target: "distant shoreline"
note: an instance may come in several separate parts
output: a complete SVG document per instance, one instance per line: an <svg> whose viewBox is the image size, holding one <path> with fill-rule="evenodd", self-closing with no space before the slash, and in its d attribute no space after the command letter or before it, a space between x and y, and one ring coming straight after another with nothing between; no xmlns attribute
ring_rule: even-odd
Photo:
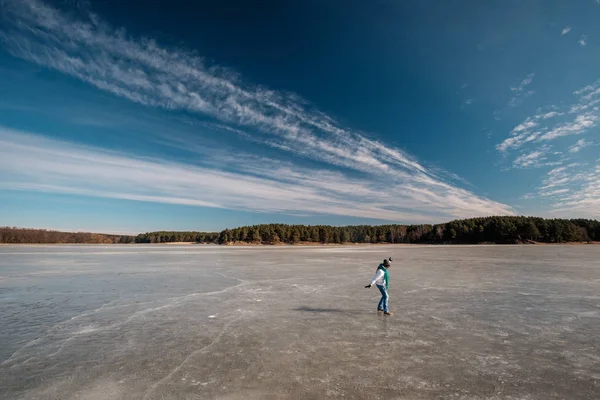
<svg viewBox="0 0 600 400"><path fill-rule="evenodd" d="M13 246L113 246L120 246L124 247L137 246L205 246L232 247L318 247L336 247L347 246L358 247L362 246L367 247L375 247L396 246L400 247L427 246L435 247L436 246L522 246L570 246L593 245L600 245L600 241L594 241L590 242L577 242L555 243L535 242L537 243L333 243L303 242L294 244L284 243L271 244L259 243L229 243L225 244L211 243L181 242L149 243L0 243L0 247Z"/></svg>
<svg viewBox="0 0 600 400"><path fill-rule="evenodd" d="M158 231L141 233L134 236L79 232L63 232L40 229L0 227L0 242L15 244L122 244L145 243L182 245L196 243L238 246L276 245L314 246L314 245L403 244L547 244L579 243L584 244L600 240L600 221L585 219L545 219L537 217L513 216L491 216L450 221L440 224L401 225L397 224L379 225L351 225L347 226L264 224L227 229L220 232L185 231Z"/></svg>
<svg viewBox="0 0 600 400"><path fill-rule="evenodd" d="M262 246L273 247L292 247L315 246L329 247L342 246L433 246L431 247L440 246L537 246L542 245L546 246L551 245L600 245L599 241L594 241L592 242L577 242L555 243L546 243L542 242L530 243L324 243L315 243L311 242L291 244L285 243L272 244L256 243L231 243L219 245L217 246L234 247L258 247Z"/></svg>

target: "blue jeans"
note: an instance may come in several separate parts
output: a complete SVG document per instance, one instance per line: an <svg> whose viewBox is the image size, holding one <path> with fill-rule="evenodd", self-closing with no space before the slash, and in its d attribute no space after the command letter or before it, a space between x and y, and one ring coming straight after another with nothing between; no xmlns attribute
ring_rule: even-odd
<svg viewBox="0 0 600 400"><path fill-rule="evenodd" d="M376 285L380 292L381 292L382 296L381 300L379 302L378 306L378 310L383 310L384 312L388 312L388 302L389 296L387 290L384 286L380 285Z"/></svg>

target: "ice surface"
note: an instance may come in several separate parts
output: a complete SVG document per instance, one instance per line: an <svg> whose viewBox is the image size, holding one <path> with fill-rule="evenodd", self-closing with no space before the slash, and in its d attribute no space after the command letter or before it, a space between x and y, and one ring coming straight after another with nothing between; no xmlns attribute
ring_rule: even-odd
<svg viewBox="0 0 600 400"><path fill-rule="evenodd" d="M0 246L0 399L319 399L326 398L363 399L600 399L600 246L414 246L290 247L136 246ZM391 317L377 316L378 290L365 288L382 258L392 256L390 295Z"/></svg>

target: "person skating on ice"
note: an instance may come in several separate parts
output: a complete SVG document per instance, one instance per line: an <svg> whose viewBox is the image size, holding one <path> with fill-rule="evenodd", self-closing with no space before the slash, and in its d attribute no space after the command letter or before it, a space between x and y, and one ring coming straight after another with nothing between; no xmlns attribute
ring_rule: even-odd
<svg viewBox="0 0 600 400"><path fill-rule="evenodd" d="M365 286L365 288L371 288L375 283L382 295L378 305L378 313L382 313L385 315L390 316L393 314L389 310L388 304L389 300L388 288L389 286L389 274L388 270L391 265L392 258L387 259L384 259L382 263L378 267L375 275L369 285Z"/></svg>

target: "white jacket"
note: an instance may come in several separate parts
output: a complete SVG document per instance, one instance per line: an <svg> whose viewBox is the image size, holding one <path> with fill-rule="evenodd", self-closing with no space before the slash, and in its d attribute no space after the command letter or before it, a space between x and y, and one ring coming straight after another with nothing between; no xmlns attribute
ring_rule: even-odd
<svg viewBox="0 0 600 400"><path fill-rule="evenodd" d="M378 269L370 284L372 285L376 284L381 286L385 286L385 281L384 276L385 278L385 273L382 269Z"/></svg>

